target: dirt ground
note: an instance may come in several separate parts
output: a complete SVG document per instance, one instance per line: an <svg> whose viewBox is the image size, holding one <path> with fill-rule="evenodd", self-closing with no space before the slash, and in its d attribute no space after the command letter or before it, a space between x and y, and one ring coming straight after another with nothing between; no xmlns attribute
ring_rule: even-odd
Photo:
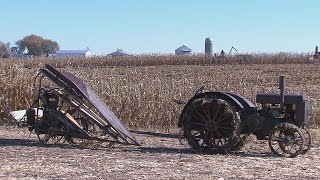
<svg viewBox="0 0 320 180"><path fill-rule="evenodd" d="M0 127L0 155L1 159L0 174L0 179L221 179L320 179L320 156L319 130L312 130L312 134L314 138L313 148L305 155L301 155L295 158L288 158L276 157L270 152L267 141L257 141L254 137L250 137L250 141L241 152L231 155L208 155L198 154L192 151L186 143L183 145L180 144L175 133L156 133L152 132L146 133L140 131L133 133L143 146L137 146L117 145L111 148L103 147L76 147L69 145L40 145L35 135L29 135L29 132L25 129L10 127Z"/></svg>

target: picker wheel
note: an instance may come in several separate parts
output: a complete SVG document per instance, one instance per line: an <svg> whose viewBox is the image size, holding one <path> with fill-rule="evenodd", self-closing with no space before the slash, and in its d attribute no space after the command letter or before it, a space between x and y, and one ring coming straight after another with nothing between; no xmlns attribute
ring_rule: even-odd
<svg viewBox="0 0 320 180"><path fill-rule="evenodd" d="M304 128L300 128L301 133L302 132L304 140L304 145L303 150L301 154L304 154L308 152L311 148L312 142L312 138L310 132L309 133L308 129Z"/></svg>
<svg viewBox="0 0 320 180"><path fill-rule="evenodd" d="M63 128L60 123L51 119L50 120L40 121L40 123L38 123L35 129L38 139L41 144L55 144L61 141L64 137L64 132Z"/></svg>
<svg viewBox="0 0 320 180"><path fill-rule="evenodd" d="M301 154L304 148L304 141L303 134L300 130L300 128L290 123L283 123L276 125L271 131L269 135L269 146L272 152L277 155L280 156L291 157L295 157L300 154Z"/></svg>
<svg viewBox="0 0 320 180"><path fill-rule="evenodd" d="M237 113L232 106L226 101L222 99L215 97L206 96L204 97L197 98L192 101L182 115L184 136L187 140L188 144L193 148L202 152L207 153L227 153L232 150L234 150L237 144L236 140L238 139L237 133L239 126L239 118Z"/></svg>

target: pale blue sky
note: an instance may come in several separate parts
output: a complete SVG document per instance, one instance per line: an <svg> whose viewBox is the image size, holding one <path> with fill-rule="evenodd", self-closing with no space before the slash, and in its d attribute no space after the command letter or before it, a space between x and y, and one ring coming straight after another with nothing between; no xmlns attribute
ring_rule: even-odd
<svg viewBox="0 0 320 180"><path fill-rule="evenodd" d="M0 41L13 43L27 35L34 34L57 41L62 49L82 49L89 47L94 54L106 54L121 48L125 51L132 54L147 53L174 53L174 49L184 44L191 48L196 53L202 53L204 49L204 40L207 36L214 40L214 51L218 52L222 50L228 51L233 46L241 52L311 52L315 45L320 45L320 0L209 0L120 0L29 0L25 1L19 0L0 0L0 14L1 18L0 35Z"/></svg>

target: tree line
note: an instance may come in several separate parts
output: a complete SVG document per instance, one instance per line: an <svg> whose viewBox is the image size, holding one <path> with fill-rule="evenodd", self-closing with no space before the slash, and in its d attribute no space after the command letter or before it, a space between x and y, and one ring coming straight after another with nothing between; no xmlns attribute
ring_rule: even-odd
<svg viewBox="0 0 320 180"><path fill-rule="evenodd" d="M50 39L46 39L40 36L38 36L33 34L31 35L25 36L24 38L19 40L15 43L19 49L23 49L28 48L29 52L30 55L37 56L44 56L42 55L48 56L53 53L54 53L60 49L59 45L57 42ZM8 58L11 54L10 43L4 43L0 41L0 57L4 58Z"/></svg>

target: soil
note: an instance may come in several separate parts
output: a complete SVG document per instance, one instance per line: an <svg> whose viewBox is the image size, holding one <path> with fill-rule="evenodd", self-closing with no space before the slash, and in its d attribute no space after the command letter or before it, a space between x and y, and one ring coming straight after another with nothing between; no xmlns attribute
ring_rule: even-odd
<svg viewBox="0 0 320 180"><path fill-rule="evenodd" d="M233 154L225 155L206 155L195 152L190 148L186 142L180 144L177 134L178 130L174 130L170 133L138 131L132 132L143 146L117 145L112 147L92 146L77 146L65 144L49 145L42 145L37 142L37 138L34 134L30 134L28 130L19 128L2 126L0 129L0 155L1 159L0 174L0 179L221 179L320 179L320 156L319 130L311 130L314 141L312 149L306 154L291 158L278 157L272 154L268 146L267 141L257 141L254 136L249 136L249 141L241 151Z"/></svg>

